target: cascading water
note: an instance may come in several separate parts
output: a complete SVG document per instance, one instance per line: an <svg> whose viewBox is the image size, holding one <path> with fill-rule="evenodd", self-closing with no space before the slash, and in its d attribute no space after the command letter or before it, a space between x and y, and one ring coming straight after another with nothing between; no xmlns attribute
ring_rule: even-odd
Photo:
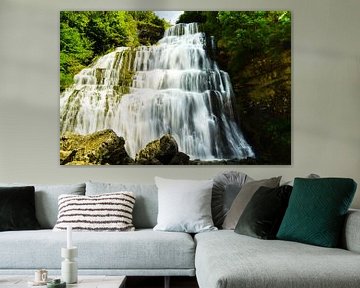
<svg viewBox="0 0 360 288"><path fill-rule="evenodd" d="M130 156L135 157L136 153L148 143L169 132L178 143L179 150L189 155L191 159L212 160L254 157L254 153L244 138L234 119L232 103L233 93L231 84L228 74L218 68L217 64L207 56L205 34L199 31L196 23L189 24L178 24L166 30L164 36L157 45L140 47L133 49L122 47L100 58L90 67L82 70L75 78L75 84L61 95L60 101L61 133L72 132L87 134L104 129L112 129L126 140L126 149Z"/></svg>

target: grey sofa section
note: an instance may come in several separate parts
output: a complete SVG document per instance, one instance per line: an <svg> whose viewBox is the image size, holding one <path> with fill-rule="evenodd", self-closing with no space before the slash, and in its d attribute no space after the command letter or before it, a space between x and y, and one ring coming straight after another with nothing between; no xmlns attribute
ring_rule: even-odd
<svg viewBox="0 0 360 288"><path fill-rule="evenodd" d="M79 249L78 263L79 267L79 274L131 275L142 276L194 276L195 245L192 237L186 233L161 232L152 230L157 221L157 189L155 185L137 184L105 183L90 182L79 185L35 185L35 202L41 203L38 216L51 228L55 225L58 211L58 196L62 194L73 194L84 195L86 186L86 196L119 191L131 191L135 193L136 201L133 213L134 224L137 230L133 232L73 232L73 240ZM33 273L33 271L42 267L52 272L59 274L61 265L60 248L66 246L65 232L57 232L43 229L36 231L12 231L0 233L0 275ZM13 184L3 184L3 186L16 186ZM26 186L30 184L15 184L19 186Z"/></svg>
<svg viewBox="0 0 360 288"><path fill-rule="evenodd" d="M343 242L344 249L325 248L293 242L274 240L262 240L237 234L230 230L224 230L200 233L193 237L187 233L152 231L157 221L157 189L154 185L87 182L86 187L86 194L90 195L120 191L133 191L137 197L133 215L136 232L73 232L73 243L78 247L79 255L77 259L79 267L79 274L86 274L150 276L195 276L195 271L200 288L261 288L265 287L278 288L317 288L360 287L360 210L349 211L344 225ZM0 275L13 274L33 274L34 270L41 268L47 268L52 275L59 275L61 262L60 248L66 246L66 232L55 232L49 229L33 231L18 231L0 232ZM61 194L84 194L86 184L74 185L35 185L36 192L35 199L42 225L51 227L55 224L57 212L57 197ZM12 183L0 186L12 186Z"/></svg>
<svg viewBox="0 0 360 288"><path fill-rule="evenodd" d="M73 232L73 244L78 247L78 255L77 259L79 271L97 271L97 274L107 274L111 271L127 275L153 275L152 270L159 271L157 275L183 275L194 276L195 243L188 233L154 231L150 228L133 232ZM1 269L6 270L14 269L18 272L29 270L33 270L44 267L52 271L60 271L61 263L61 247L66 247L66 232L55 232L51 230L2 232L0 239L0 248Z"/></svg>
<svg viewBox="0 0 360 288"><path fill-rule="evenodd" d="M360 254L341 249L325 248L293 242L276 240L263 240L237 234L228 230L222 230L209 233L196 234L195 241L197 246L195 260L196 275L200 288L261 288L265 287L286 288L340 288L350 288L359 287L360 279Z"/></svg>

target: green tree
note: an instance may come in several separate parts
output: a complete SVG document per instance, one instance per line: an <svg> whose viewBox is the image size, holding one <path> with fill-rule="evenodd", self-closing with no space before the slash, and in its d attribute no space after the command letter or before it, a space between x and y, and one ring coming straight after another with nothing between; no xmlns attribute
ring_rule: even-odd
<svg viewBox="0 0 360 288"><path fill-rule="evenodd" d="M61 90L73 83L73 75L74 75L84 68L84 66L90 63L90 60L93 55L93 51L91 49L91 44L89 40L81 35L81 33L75 28L70 27L65 23L61 23L60 28L60 86Z"/></svg>
<svg viewBox="0 0 360 288"><path fill-rule="evenodd" d="M181 14L177 22L178 23L194 23L192 22L199 23L205 23L207 20L207 18L204 11L186 11L182 14Z"/></svg>
<svg viewBox="0 0 360 288"><path fill-rule="evenodd" d="M133 47L140 45L150 45L155 43L162 37L164 30L168 23L158 17L151 11L62 11L60 14L60 87L61 91L72 84L74 75L93 61L94 57L100 56L120 46Z"/></svg>
<svg viewBox="0 0 360 288"><path fill-rule="evenodd" d="M223 38L222 43L227 49L234 50L239 50L243 52L254 54L273 52L277 49L281 48L282 45L290 45L291 20L289 11L245 11L241 12L235 11L221 11L218 15L218 19L223 32L222 33Z"/></svg>

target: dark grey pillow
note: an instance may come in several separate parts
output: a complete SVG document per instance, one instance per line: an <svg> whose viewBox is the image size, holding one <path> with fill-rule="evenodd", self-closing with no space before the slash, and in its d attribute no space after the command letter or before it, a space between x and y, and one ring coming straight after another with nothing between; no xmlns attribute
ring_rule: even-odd
<svg viewBox="0 0 360 288"><path fill-rule="evenodd" d="M36 215L37 219L40 224L41 228L46 229L52 229L56 223L58 214L58 197L62 194L85 195L85 183L77 184L70 184L50 185L24 184L14 183L16 184L4 183L0 183L0 186L7 187L31 186L35 186L35 201Z"/></svg>
<svg viewBox="0 0 360 288"><path fill-rule="evenodd" d="M275 239L287 207L292 189L292 186L286 185L275 188L260 187L255 193L246 207L237 224L235 230L236 233L262 239Z"/></svg>
<svg viewBox="0 0 360 288"><path fill-rule="evenodd" d="M277 177L272 178L248 182L244 184L234 200L224 220L222 227L224 229L230 230L234 230L238 221L239 221L240 217L253 196L260 187L263 186L273 188L278 187L281 179L281 176Z"/></svg>
<svg viewBox="0 0 360 288"><path fill-rule="evenodd" d="M0 231L29 230L39 229L40 227L35 215L35 190L33 186L25 186L23 187L0 187Z"/></svg>
<svg viewBox="0 0 360 288"><path fill-rule="evenodd" d="M226 215L230 208L233 202L240 190L243 184L253 180L253 179L244 173L235 171L227 171L217 174L214 179L214 183L212 191L212 205L211 203L213 222L216 227L221 228Z"/></svg>

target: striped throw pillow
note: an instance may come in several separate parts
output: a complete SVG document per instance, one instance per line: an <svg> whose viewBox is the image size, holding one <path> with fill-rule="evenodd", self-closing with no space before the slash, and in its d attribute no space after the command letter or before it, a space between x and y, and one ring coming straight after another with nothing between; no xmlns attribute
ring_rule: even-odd
<svg viewBox="0 0 360 288"><path fill-rule="evenodd" d="M66 230L69 225L72 226L73 231L133 231L134 227L132 221L132 213L135 202L135 197L133 192L117 192L113 193L107 193L99 195L86 196L70 195L63 194L58 197L58 207L59 209L57 222L54 228L55 231Z"/></svg>

